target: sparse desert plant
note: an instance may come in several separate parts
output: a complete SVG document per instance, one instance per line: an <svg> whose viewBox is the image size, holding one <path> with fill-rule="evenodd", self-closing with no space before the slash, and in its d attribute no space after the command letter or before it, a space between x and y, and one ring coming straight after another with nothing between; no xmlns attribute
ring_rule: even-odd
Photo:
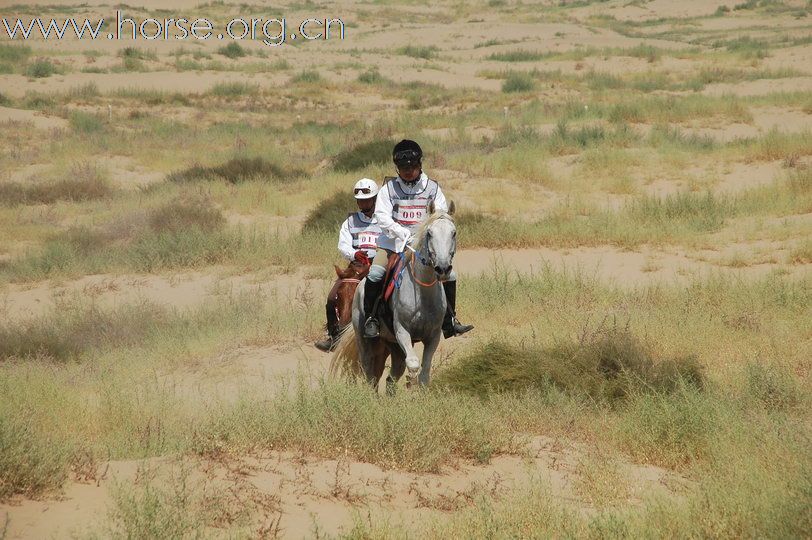
<svg viewBox="0 0 812 540"><path fill-rule="evenodd" d="M517 50L504 52L494 53L489 56L487 59L505 62L516 62L537 61L544 58L546 54L539 52L520 49L521 50Z"/></svg>
<svg viewBox="0 0 812 540"><path fill-rule="evenodd" d="M80 133L87 134L95 133L103 131L105 127L105 122L101 117L96 114L86 112L77 110L70 113L69 122L72 128Z"/></svg>
<svg viewBox="0 0 812 540"><path fill-rule="evenodd" d="M23 414L12 416L0 415L0 500L5 500L14 495L33 497L41 496L45 492L58 490L68 475L68 464L72 456L72 450L68 444L57 435L43 432L31 419L27 419Z"/></svg>
<svg viewBox="0 0 812 540"><path fill-rule="evenodd" d="M35 78L45 78L50 76L57 72L56 66L48 59L40 58L29 64L26 69L25 72L27 76Z"/></svg>
<svg viewBox="0 0 812 540"><path fill-rule="evenodd" d="M247 55L245 49L236 42L232 42L227 45L218 49L218 53L231 59L241 58Z"/></svg>
<svg viewBox="0 0 812 540"><path fill-rule="evenodd" d="M370 69L358 75L358 81L365 84L373 85L378 84L383 84L389 81L376 69Z"/></svg>
<svg viewBox="0 0 812 540"><path fill-rule="evenodd" d="M305 70L298 73L292 77L291 82L296 83L305 83L307 84L318 83L322 81L322 78L318 71L312 70Z"/></svg>
<svg viewBox="0 0 812 540"><path fill-rule="evenodd" d="M317 388L310 388L301 381L295 382L290 391L278 394L270 401L246 400L212 419L211 423L201 434L203 438L199 444L217 444L227 448L261 447L288 448L329 456L338 448L345 449L350 456L390 468L417 471L437 472L441 466L463 457L487 463L493 455L507 448L511 441L510 435L484 405L474 398L462 395L428 391L423 393L399 392L388 400L381 401L373 393L342 382L322 381Z"/></svg>
<svg viewBox="0 0 812 540"><path fill-rule="evenodd" d="M221 229L226 222L220 210L212 205L211 201L201 197L187 196L179 198L153 210L149 216L149 225L155 233L179 233L194 228L206 232L211 232Z"/></svg>
<svg viewBox="0 0 812 540"><path fill-rule="evenodd" d="M0 183L0 200L5 205L26 204L49 204L59 201L69 201L80 202L106 198L112 195L115 191L108 181L106 173L96 165L86 162L79 162L72 165L61 178L53 180L45 180L28 184L21 184L16 182Z"/></svg>
<svg viewBox="0 0 812 540"><path fill-rule="evenodd" d="M397 49L397 53L415 58L428 59L436 58L439 48L435 46L428 46L408 45Z"/></svg>
<svg viewBox="0 0 812 540"><path fill-rule="evenodd" d="M502 90L504 93L525 92L532 91L536 85L534 78L529 74L521 72L510 72L506 78L502 85Z"/></svg>
<svg viewBox="0 0 812 540"><path fill-rule="evenodd" d="M259 84L236 81L232 82L222 83L215 84L209 91L210 94L215 96L229 98L234 98L246 96L256 95L260 93L260 89Z"/></svg>

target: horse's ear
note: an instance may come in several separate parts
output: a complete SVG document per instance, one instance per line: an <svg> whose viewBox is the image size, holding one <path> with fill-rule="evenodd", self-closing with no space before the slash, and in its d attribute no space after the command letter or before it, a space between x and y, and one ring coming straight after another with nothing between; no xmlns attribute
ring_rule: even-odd
<svg viewBox="0 0 812 540"><path fill-rule="evenodd" d="M449 205L448 207L448 211L447 213L451 216L453 216L455 212L455 204L453 200L452 200Z"/></svg>
<svg viewBox="0 0 812 540"><path fill-rule="evenodd" d="M435 203L433 199L429 202L428 207L428 213L429 215L434 214L435 210Z"/></svg>
<svg viewBox="0 0 812 540"><path fill-rule="evenodd" d="M337 277L342 278L342 270L336 265L334 265L334 267Z"/></svg>

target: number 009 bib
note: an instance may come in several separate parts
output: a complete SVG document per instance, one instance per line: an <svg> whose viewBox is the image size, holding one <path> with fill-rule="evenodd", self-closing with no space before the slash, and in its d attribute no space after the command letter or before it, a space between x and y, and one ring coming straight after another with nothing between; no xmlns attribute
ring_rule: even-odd
<svg viewBox="0 0 812 540"><path fill-rule="evenodd" d="M390 191L390 198L393 204L393 219L398 223L412 230L413 230L427 218L427 208L429 203L436 197L438 190L438 185L434 180L428 179L426 188L419 193L411 194L405 192L401 187L397 180L389 182L387 184Z"/></svg>

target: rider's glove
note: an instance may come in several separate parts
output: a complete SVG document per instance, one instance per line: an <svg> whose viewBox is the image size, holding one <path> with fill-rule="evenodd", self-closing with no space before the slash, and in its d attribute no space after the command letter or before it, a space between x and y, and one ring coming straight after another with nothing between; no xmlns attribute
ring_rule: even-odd
<svg viewBox="0 0 812 540"><path fill-rule="evenodd" d="M397 238L405 243L408 243L412 237L411 231L407 227L403 227L397 230Z"/></svg>
<svg viewBox="0 0 812 540"><path fill-rule="evenodd" d="M365 250L359 250L355 252L354 257L354 261L356 261L360 263L365 265L369 265L370 264L370 260Z"/></svg>

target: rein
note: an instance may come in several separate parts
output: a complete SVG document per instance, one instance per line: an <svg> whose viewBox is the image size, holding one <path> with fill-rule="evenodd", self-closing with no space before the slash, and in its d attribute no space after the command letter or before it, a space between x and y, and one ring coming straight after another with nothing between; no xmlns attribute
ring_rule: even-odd
<svg viewBox="0 0 812 540"><path fill-rule="evenodd" d="M424 287L431 287L437 283L438 279L435 272L434 276L435 276L433 281L429 283L422 282L417 276L415 269L415 262L417 258L413 252L411 259L411 270L412 276L415 282ZM424 263L421 256L421 263L425 266L429 266Z"/></svg>

